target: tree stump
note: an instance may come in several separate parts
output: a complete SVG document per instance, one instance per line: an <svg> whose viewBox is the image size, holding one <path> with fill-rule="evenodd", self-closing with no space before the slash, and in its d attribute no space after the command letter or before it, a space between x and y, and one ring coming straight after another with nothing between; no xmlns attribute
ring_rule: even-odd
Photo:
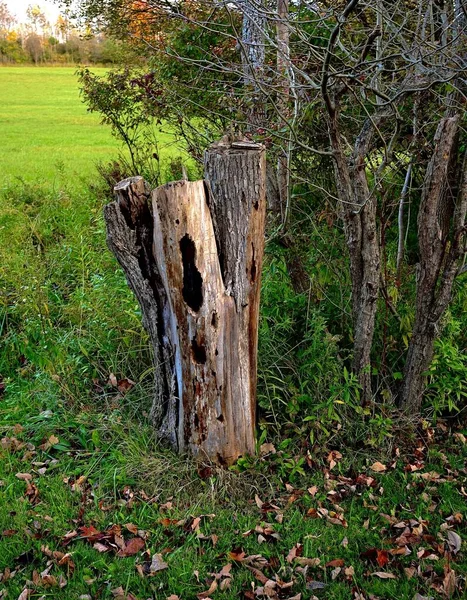
<svg viewBox="0 0 467 600"><path fill-rule="evenodd" d="M105 207L109 247L116 256L141 307L144 324L153 347L155 386L152 416L159 436L168 439L174 448L181 452L187 451L228 466L241 456L254 453L257 368L257 345L261 271L264 247L266 168L264 147L250 142L221 142L210 147L205 153L205 181L180 181L161 186L151 193L141 177L124 180L115 187L116 200Z"/></svg>

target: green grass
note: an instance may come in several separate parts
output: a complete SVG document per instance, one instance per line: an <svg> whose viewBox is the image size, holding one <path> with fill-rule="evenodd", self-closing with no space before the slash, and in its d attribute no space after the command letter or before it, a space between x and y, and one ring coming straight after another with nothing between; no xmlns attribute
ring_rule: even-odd
<svg viewBox="0 0 467 600"><path fill-rule="evenodd" d="M329 473L325 455L315 456L316 467L291 479L278 476L279 455L256 461L248 472L198 471L195 462L158 449L144 420L128 419L127 410L111 396L101 397L99 408L68 411L58 399L60 393L42 378L26 378L20 384L22 396L16 395L14 387L4 396L0 411L2 442L0 472L0 573L8 568L17 573L0 588L8 590L8 597L17 598L24 588L35 589L34 597L77 598L82 594L106 599L113 597L112 590L119 587L139 598L165 598L174 593L187 600L209 589L214 574L231 562L231 587L212 596L228 600L245 597L247 591L261 586L258 576L243 563L234 560L231 554L259 555L268 562L260 568L269 579L277 575L283 582L295 581L285 598L301 592L306 599L314 596L306 587L317 581L325 585L315 596L329 600L351 600L357 589L365 598L412 599L416 593L442 598L431 586L441 586L447 565L456 572L458 587L452 598L462 598L467 567L464 557L465 547L455 556L439 554L447 538L445 527L447 517L460 512L464 521L449 528L464 536L466 515L462 487L466 485L465 462L467 455L465 446L446 449L432 442L422 474L436 470L445 481L437 484L405 471L402 458L385 474L372 473L369 460L356 461L350 456L345 458ZM118 524L127 540L134 536L124 527L130 523L144 532L145 545L137 555L119 559L112 550L102 554L84 538L80 527L94 526L100 533ZM363 554L372 549L389 551L398 547L394 540L404 529L391 527L387 518L405 522L412 528L423 522L423 537L408 544L408 556L388 556L387 564L380 566ZM51 551L70 552L75 569L54 564L50 573L58 581L61 574L68 580L63 590L40 581L28 586L27 582L46 569L49 560L43 549L46 545ZM151 577L138 575L137 567L149 559L142 552L161 554L169 567ZM301 544L301 557L321 559L319 564L302 571L298 562L286 560L289 552L297 544ZM348 528L314 516L316 509L343 512ZM16 473L29 473L40 494L33 502L25 496L27 482L17 479ZM262 542L254 528L265 528L268 522L279 536ZM333 574L334 566L326 567L327 562L342 559L341 571ZM71 531L79 533L68 546L64 545L64 536ZM375 572L393 573L396 578L387 580L376 577ZM409 577L404 568L420 567L418 575ZM256 497L277 507L258 507ZM374 483L357 480L358 474L374 478ZM201 517L199 531L192 527L195 517ZM53 435L52 447L39 448ZM313 484L318 488L314 496L307 491ZM416 557L425 548L427 559ZM77 489L72 486L79 478L82 484ZM8 447L14 437L16 447ZM344 574L352 566L354 573ZM427 557L434 553L438 560Z"/></svg>
<svg viewBox="0 0 467 600"><path fill-rule="evenodd" d="M2 137L0 148L0 184L14 181L19 178L29 182L41 180L54 181L62 184L68 182L78 186L95 174L95 166L98 161L106 161L115 157L120 147L120 142L111 136L110 127L99 125L99 115L88 113L86 107L81 101L74 67L0 67L0 118ZM170 134L159 132L158 136L162 148L171 142ZM95 72L100 75L105 74L105 69L95 68Z"/></svg>

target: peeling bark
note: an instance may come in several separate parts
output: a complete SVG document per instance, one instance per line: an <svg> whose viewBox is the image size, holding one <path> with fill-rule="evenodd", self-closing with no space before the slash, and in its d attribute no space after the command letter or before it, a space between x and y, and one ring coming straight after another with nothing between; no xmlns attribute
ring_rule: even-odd
<svg viewBox="0 0 467 600"><path fill-rule="evenodd" d="M120 263L141 306L144 324L149 333L154 352L155 390L152 414L159 436L166 438L180 452L186 451L228 466L241 456L255 453L255 421L257 346L260 280L264 247L264 226L266 206L265 150L261 145L245 142L215 144L205 154L206 181L181 181L161 186L152 192L152 205L148 204L148 189L141 177L127 180L116 186L116 200L105 208L109 245Z"/></svg>

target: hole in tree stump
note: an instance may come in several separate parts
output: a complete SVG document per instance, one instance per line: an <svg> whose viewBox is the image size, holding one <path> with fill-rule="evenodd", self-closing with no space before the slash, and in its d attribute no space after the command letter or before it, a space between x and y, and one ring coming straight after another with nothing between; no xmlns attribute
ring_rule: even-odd
<svg viewBox="0 0 467 600"><path fill-rule="evenodd" d="M251 284L254 284L256 277L257 272L255 256L255 248L253 242L252 245L252 260L250 274L250 280Z"/></svg>
<svg viewBox="0 0 467 600"><path fill-rule="evenodd" d="M183 269L183 288L182 292L184 300L193 311L198 312L203 302L202 281L201 275L195 264L196 252L196 247L194 242L187 233L180 241L180 250L182 255Z"/></svg>
<svg viewBox="0 0 467 600"><path fill-rule="evenodd" d="M192 344L191 346L194 360L199 364L205 364L207 359L205 347L203 344L198 344L195 336L192 340Z"/></svg>

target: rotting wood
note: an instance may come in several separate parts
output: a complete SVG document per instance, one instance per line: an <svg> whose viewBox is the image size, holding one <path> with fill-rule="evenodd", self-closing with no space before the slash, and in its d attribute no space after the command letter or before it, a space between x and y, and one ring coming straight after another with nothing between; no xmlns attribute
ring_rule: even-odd
<svg viewBox="0 0 467 600"><path fill-rule="evenodd" d="M205 157L206 181L181 181L161 186L152 192L152 202L148 203L149 189L142 178L132 178L115 186L116 200L105 208L109 246L121 265L142 309L144 323L154 349L155 387L152 415L159 436L167 439L180 452L186 451L228 466L243 455L255 452L255 419L258 322L266 204L265 150L262 145L238 141L219 143L209 148Z"/></svg>

